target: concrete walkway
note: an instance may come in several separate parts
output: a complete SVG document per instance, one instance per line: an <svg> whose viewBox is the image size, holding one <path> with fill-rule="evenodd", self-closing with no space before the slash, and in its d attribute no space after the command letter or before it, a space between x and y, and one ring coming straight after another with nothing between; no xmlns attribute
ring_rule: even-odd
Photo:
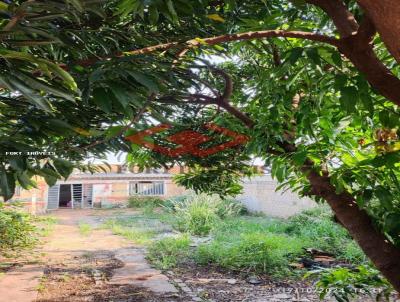
<svg viewBox="0 0 400 302"><path fill-rule="evenodd" d="M122 268L116 270L109 283L120 285L132 285L147 288L156 293L174 293L179 291L172 285L168 282L168 278L159 271L150 267L145 258L143 251L142 249L127 248L125 249L119 249L114 256L125 264Z"/></svg>
<svg viewBox="0 0 400 302"><path fill-rule="evenodd" d="M116 270L109 283L116 285L132 285L145 288L156 293L174 293L178 291L161 272L150 267L145 258L145 251L122 238L112 234L109 230L95 229L107 215L112 215L112 211L104 211L104 215L93 215L93 210L58 210L50 214L59 220L50 238L41 251L45 254L45 263L50 265L61 263L69 258L82 256L91 252L111 252L116 258L124 263L124 266ZM37 295L37 291L43 271L43 266L25 266L9 272L0 279L0 301L15 302L28 302L35 301ZM90 224L93 228L89 235L83 236L79 231L79 223Z"/></svg>

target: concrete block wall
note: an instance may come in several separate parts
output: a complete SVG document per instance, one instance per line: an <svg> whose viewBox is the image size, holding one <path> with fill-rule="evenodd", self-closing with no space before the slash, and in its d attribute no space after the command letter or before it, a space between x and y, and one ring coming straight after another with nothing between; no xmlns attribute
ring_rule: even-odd
<svg viewBox="0 0 400 302"><path fill-rule="evenodd" d="M246 207L250 212L261 212L271 216L286 218L307 209L309 209L317 205L314 201L308 198L300 198L296 193L288 192L283 193L281 192L276 192L275 190L278 185L276 181L272 179L270 175L265 175L243 180L243 193L237 197Z"/></svg>

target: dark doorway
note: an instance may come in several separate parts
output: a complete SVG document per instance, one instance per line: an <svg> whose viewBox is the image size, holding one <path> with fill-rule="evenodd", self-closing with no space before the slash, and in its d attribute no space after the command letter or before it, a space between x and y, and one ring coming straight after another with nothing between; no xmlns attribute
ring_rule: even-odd
<svg viewBox="0 0 400 302"><path fill-rule="evenodd" d="M60 185L59 202L59 207L72 207L72 198L71 189L71 185Z"/></svg>

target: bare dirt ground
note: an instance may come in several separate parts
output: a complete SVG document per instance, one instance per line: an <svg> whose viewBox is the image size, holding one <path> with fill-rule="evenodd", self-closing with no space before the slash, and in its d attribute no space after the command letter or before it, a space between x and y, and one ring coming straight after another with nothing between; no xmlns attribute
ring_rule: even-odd
<svg viewBox="0 0 400 302"><path fill-rule="evenodd" d="M60 210L51 214L57 218L58 223L51 237L43 249L46 264L43 276L38 287L38 295L37 302L82 301L163 301L172 295L176 295L177 291L173 285L168 282L168 278L150 267L144 259L143 250L135 246L130 242L112 234L107 230L98 228L105 219L117 216L135 214L128 209L123 212L116 210ZM88 224L91 228L86 235L79 232L79 224ZM139 259L141 263L132 262L132 260ZM122 256L123 261L117 259Z"/></svg>

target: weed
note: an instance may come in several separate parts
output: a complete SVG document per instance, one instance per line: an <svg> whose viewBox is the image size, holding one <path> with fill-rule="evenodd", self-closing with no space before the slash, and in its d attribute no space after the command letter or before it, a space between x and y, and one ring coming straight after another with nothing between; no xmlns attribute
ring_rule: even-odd
<svg viewBox="0 0 400 302"><path fill-rule="evenodd" d="M217 224L222 219L239 215L242 211L242 207L238 202L230 200L222 200L218 195L210 195L202 194L198 195L189 196L183 199L179 199L169 200L165 208L176 215L176 221L174 225L178 230L196 235L207 235Z"/></svg>
<svg viewBox="0 0 400 302"><path fill-rule="evenodd" d="M41 237L48 237L52 232L54 228L54 226L58 223L57 218L50 216L36 216L35 219L35 224L37 228L37 234Z"/></svg>
<svg viewBox="0 0 400 302"><path fill-rule="evenodd" d="M147 258L156 268L164 270L172 268L183 262L189 256L190 246L190 240L188 235L185 234L178 237L168 237L152 243L149 247L148 252Z"/></svg>
<svg viewBox="0 0 400 302"><path fill-rule="evenodd" d="M91 225L90 225L86 223L79 223L79 231L82 236L89 236L91 234L92 230L92 229Z"/></svg>
<svg viewBox="0 0 400 302"><path fill-rule="evenodd" d="M151 206L155 207L160 206L162 205L163 201L162 199L158 197L148 196L131 196L128 200L128 207L131 208L141 208L147 206Z"/></svg>
<svg viewBox="0 0 400 302"><path fill-rule="evenodd" d="M155 232L152 230L141 228L127 224L125 220L114 219L110 219L104 223L104 227L110 229L114 234L122 236L128 239L133 241L138 244L148 244L155 235Z"/></svg>
<svg viewBox="0 0 400 302"><path fill-rule="evenodd" d="M86 252L82 254L82 257L89 260L90 258L91 260L94 256L94 253L92 252Z"/></svg>
<svg viewBox="0 0 400 302"><path fill-rule="evenodd" d="M24 249L32 247L37 241L37 229L34 223L34 217L26 212L19 206L11 205L7 205L1 202L0 203L0 251L7 253L7 251L12 251Z"/></svg>
<svg viewBox="0 0 400 302"><path fill-rule="evenodd" d="M47 276L43 275L40 279L39 283L36 287L36 290L39 292L44 292L46 290L46 286L45 285L48 280Z"/></svg>
<svg viewBox="0 0 400 302"><path fill-rule="evenodd" d="M302 244L301 240L282 234L251 232L252 233L236 234L223 240L215 240L209 244L200 245L196 255L196 261L200 264L207 265L205 264L213 263L223 268L239 271L244 270L247 272L267 273L277 277L282 277L287 275L289 271L288 264L295 258L302 253Z"/></svg>
<svg viewBox="0 0 400 302"><path fill-rule="evenodd" d="M365 261L365 256L361 249L357 246L344 228L333 220L332 212L326 207L317 207L314 209L308 210L296 215L289 219L285 232L293 236L301 238L305 245L333 253L339 259L351 261L358 264Z"/></svg>
<svg viewBox="0 0 400 302"><path fill-rule="evenodd" d="M316 284L319 292L321 300L324 299L327 294L330 293L335 297L337 301L351 301L361 293L369 295L372 297L376 296L376 301L383 301L381 300L389 301L389 295L393 292L393 288L388 281L383 278L377 270L367 265L359 265L356 270L351 270L347 268L334 268L318 270L306 274L306 277L310 277L315 276L319 279Z"/></svg>
<svg viewBox="0 0 400 302"><path fill-rule="evenodd" d="M63 274L60 279L61 279L62 282L69 282L71 279L71 277L69 273L67 272Z"/></svg>

